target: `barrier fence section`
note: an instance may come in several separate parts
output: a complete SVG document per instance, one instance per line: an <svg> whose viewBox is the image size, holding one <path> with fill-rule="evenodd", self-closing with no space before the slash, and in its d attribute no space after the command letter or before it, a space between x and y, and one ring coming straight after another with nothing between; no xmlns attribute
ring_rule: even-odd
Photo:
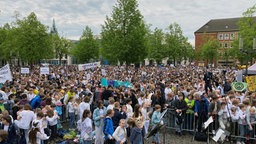
<svg viewBox="0 0 256 144"><path fill-rule="evenodd" d="M188 113L184 114L181 116L182 120L182 122L179 126L177 123L178 123L178 116L172 111L168 111L166 115L163 119L167 129L170 129L175 130L179 127L183 128L182 129L182 132L186 132L190 133L192 137L193 137L196 132L201 131L208 133L208 136L214 136L219 128L220 128L229 132L230 132L230 135L226 137L227 140L236 141L250 142L251 143L256 142L256 130L255 125L254 123L253 128L254 129L250 130L248 125L247 124L241 125L236 121L232 121L228 119L222 119L220 120L218 115L212 115L214 120L213 123L210 124L207 129L203 129L203 123L207 120L209 116L204 116L200 115L195 117L194 113Z"/></svg>

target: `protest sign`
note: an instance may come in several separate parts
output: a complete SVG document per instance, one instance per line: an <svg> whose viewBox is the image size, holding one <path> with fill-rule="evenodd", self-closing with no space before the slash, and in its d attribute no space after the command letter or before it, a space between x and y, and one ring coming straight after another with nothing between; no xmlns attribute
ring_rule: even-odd
<svg viewBox="0 0 256 144"><path fill-rule="evenodd" d="M0 83L4 83L8 80L12 81L10 80L12 80L12 76L11 71L9 65L10 64L5 65L4 67L0 68Z"/></svg>
<svg viewBox="0 0 256 144"><path fill-rule="evenodd" d="M40 67L40 72L41 76L43 74L49 74L49 67Z"/></svg>
<svg viewBox="0 0 256 144"><path fill-rule="evenodd" d="M29 68L21 68L21 74L29 74Z"/></svg>
<svg viewBox="0 0 256 144"><path fill-rule="evenodd" d="M100 62L94 62L94 63L80 64L78 66L78 70L81 71L92 68L99 67L100 66Z"/></svg>
<svg viewBox="0 0 256 144"><path fill-rule="evenodd" d="M101 69L102 75L105 76L106 76L106 70L105 69Z"/></svg>

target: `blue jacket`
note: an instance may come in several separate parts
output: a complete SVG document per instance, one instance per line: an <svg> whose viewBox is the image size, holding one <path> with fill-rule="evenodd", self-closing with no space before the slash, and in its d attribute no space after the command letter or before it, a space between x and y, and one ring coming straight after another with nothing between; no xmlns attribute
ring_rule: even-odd
<svg viewBox="0 0 256 144"><path fill-rule="evenodd" d="M114 132L114 130L112 118L108 117L107 117L105 118L104 119L103 132L105 136L105 139L108 139L110 135L111 136L112 136Z"/></svg>
<svg viewBox="0 0 256 144"><path fill-rule="evenodd" d="M198 100L195 101L195 113L198 113L199 115L204 114L208 115L209 107L209 102L205 97L201 97L201 100L200 101Z"/></svg>
<svg viewBox="0 0 256 144"><path fill-rule="evenodd" d="M154 111L151 119L153 119L151 121L153 125L155 125L159 123L160 123L160 121L161 113L156 111Z"/></svg>
<svg viewBox="0 0 256 144"><path fill-rule="evenodd" d="M141 129L137 127L133 127L135 128L132 128L130 138L130 143L133 144L143 144L144 132L144 128Z"/></svg>
<svg viewBox="0 0 256 144"><path fill-rule="evenodd" d="M101 109L97 108L96 108L93 113L93 121L95 126L99 127L100 125L100 114L99 110ZM103 112L105 117L106 111L106 107L103 107Z"/></svg>
<svg viewBox="0 0 256 144"><path fill-rule="evenodd" d="M33 109L40 108L40 105L42 101L39 94L37 96L33 98L30 102L30 104L32 108Z"/></svg>

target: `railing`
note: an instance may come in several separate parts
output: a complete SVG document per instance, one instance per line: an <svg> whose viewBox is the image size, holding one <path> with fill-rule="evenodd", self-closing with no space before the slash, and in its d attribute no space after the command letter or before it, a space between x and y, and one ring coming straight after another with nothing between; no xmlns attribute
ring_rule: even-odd
<svg viewBox="0 0 256 144"><path fill-rule="evenodd" d="M228 139L226 140L237 141L247 141L251 143L255 142L256 138L256 132L255 125L253 126L253 130L251 131L249 130L249 126L247 125L238 125L238 123L236 122L231 122L228 120L227 119L227 123L223 124L225 125L225 130L231 133L230 134L230 135L226 137ZM183 120L181 126L183 132L188 132L192 134L191 137L198 131L198 122L201 116L197 117L193 115L195 114L191 113L186 113L185 115L184 113ZM163 119L167 129L175 130L178 127L176 121L176 114L173 112L167 112L166 116ZM213 124L212 122L206 130L204 130L202 127L202 131L204 131L207 133L210 138L214 136L219 128L220 128L219 117L218 115L213 115L214 119ZM207 120L206 118L202 123Z"/></svg>

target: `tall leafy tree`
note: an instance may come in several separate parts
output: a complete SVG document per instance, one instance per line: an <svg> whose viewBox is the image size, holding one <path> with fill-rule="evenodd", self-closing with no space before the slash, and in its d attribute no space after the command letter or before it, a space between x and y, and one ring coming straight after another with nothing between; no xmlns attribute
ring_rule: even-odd
<svg viewBox="0 0 256 144"><path fill-rule="evenodd" d="M99 44L97 40L95 39L94 39L92 30L87 26L86 26L80 39L77 45L73 48L72 53L77 59L79 63L83 63L88 62L91 60L94 60L98 59L99 55Z"/></svg>
<svg viewBox="0 0 256 144"><path fill-rule="evenodd" d="M253 39L256 35L256 21L255 17L256 11L256 5L255 5L250 8L249 8L243 13L243 17L239 20L238 24L239 30L239 36L235 39L233 43L233 47L230 51L231 55L236 58L241 62L239 63L244 63L246 58L246 55L241 53L239 49L239 38L243 38L243 49L251 51L253 47ZM249 60L252 61L252 59L256 56L255 53L249 53L248 56Z"/></svg>
<svg viewBox="0 0 256 144"><path fill-rule="evenodd" d="M71 47L71 42L64 38L65 37L61 37L58 35L52 35L53 43L55 58L58 58L59 60L59 65L61 65L62 58L68 54L69 54L69 50Z"/></svg>
<svg viewBox="0 0 256 144"><path fill-rule="evenodd" d="M165 35L162 30L162 29L155 28L154 32L149 34L148 37L148 58L151 59L156 60L157 63L160 63L161 62L164 57L165 59L165 41L164 37Z"/></svg>
<svg viewBox="0 0 256 144"><path fill-rule="evenodd" d="M199 56L200 56L202 60L204 60L208 63L209 63L213 64L215 59L216 60L217 60L219 52L218 54L219 44L220 46L220 44L218 40L213 38L214 37L209 36L205 36L207 37L204 37L204 42L200 47Z"/></svg>
<svg viewBox="0 0 256 144"><path fill-rule="evenodd" d="M127 64L136 63L143 61L146 56L145 36L147 31L145 23L141 14L138 8L137 0L117 0L117 2L113 9L111 17L106 17L105 23L102 27L102 49L103 57L107 59L111 62L114 63L118 62L122 63L126 62Z"/></svg>
<svg viewBox="0 0 256 144"><path fill-rule="evenodd" d="M168 32L166 34L166 50L167 48L166 56L170 59L168 60L173 60L173 62L175 65L177 60L181 61L181 60L185 54L184 51L185 53L184 49L186 49L186 46L187 38L184 37L181 27L176 23L172 23L174 24L170 24L168 28L167 27Z"/></svg>
<svg viewBox="0 0 256 144"><path fill-rule="evenodd" d="M23 19L21 20L17 19L17 37L17 47L18 57L25 62L27 62L32 66L33 63L37 63L38 62L42 59L52 58L53 56L53 51L51 38L47 31L48 29L47 27L40 22L37 18L36 14L33 11L32 13Z"/></svg>

